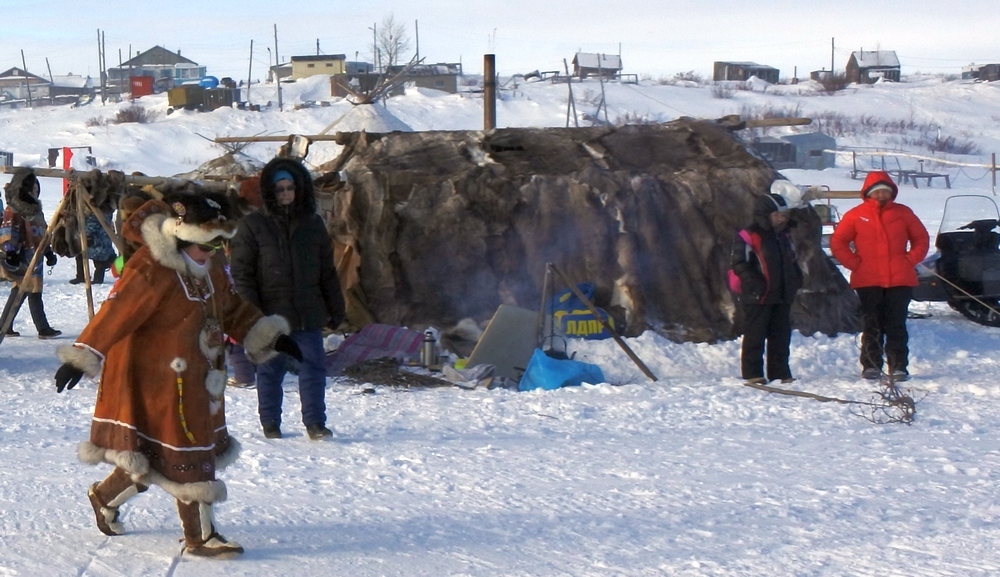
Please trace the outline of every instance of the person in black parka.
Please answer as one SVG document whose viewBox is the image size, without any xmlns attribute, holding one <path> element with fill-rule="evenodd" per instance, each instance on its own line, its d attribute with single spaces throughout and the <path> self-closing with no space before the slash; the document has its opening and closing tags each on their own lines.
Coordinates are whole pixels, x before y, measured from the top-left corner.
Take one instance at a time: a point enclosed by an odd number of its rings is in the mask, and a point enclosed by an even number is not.
<svg viewBox="0 0 1000 577">
<path fill-rule="evenodd" d="M 734 242 L 731 259 L 732 270 L 740 278 L 741 292 L 739 299 L 742 305 L 744 322 L 741 355 L 741 376 L 747 381 L 759 384 L 778 379 L 786 383 L 793 380 L 789 364 L 789 351 L 791 336 L 791 306 L 796 293 L 802 286 L 803 280 L 788 229 L 796 224 L 790 219 L 788 202 L 779 194 L 768 194 L 757 198 L 754 205 L 753 224 L 742 230 Z M 765 343 L 766 347 L 766 376 L 764 368 Z"/>
<path fill-rule="evenodd" d="M 317 213 L 312 178 L 300 161 L 276 157 L 262 169 L 260 180 L 262 207 L 242 219 L 230 246 L 231 270 L 238 294 L 267 314 L 279 314 L 287 319 L 292 329 L 290 336 L 298 345 L 303 357 L 298 373 L 302 418 L 310 439 L 317 440 L 332 434 L 326 426 L 325 388 L 326 384 L 325 354 L 322 337 L 323 327 L 336 328 L 344 319 L 345 307 L 335 267 L 332 243 L 323 220 Z M 265 437 L 280 438 L 281 410 L 286 359 L 280 356 L 257 366 L 258 413 Z"/>
</svg>

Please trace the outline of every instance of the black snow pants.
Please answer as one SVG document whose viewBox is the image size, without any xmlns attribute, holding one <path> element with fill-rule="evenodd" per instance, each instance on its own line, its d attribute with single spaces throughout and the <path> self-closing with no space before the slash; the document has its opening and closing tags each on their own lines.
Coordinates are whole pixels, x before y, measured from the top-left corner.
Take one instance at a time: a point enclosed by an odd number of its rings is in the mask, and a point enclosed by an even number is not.
<svg viewBox="0 0 1000 577">
<path fill-rule="evenodd" d="M 908 360 L 908 334 L 906 326 L 907 311 L 912 295 L 912 286 L 888 287 L 864 287 L 856 289 L 860 302 L 862 329 L 861 356 L 860 361 L 863 369 L 872 368 L 882 371 L 883 363 L 883 352 L 890 371 L 907 370 Z"/>
<path fill-rule="evenodd" d="M 766 345 L 766 377 L 768 381 L 779 379 L 787 379 L 792 377 L 789 365 L 789 352 L 792 329 L 790 315 L 791 303 L 765 304 L 753 304 L 743 303 L 744 325 L 741 355 L 741 374 L 744 379 L 749 379 L 765 377 L 764 366 L 765 343 Z"/>
</svg>

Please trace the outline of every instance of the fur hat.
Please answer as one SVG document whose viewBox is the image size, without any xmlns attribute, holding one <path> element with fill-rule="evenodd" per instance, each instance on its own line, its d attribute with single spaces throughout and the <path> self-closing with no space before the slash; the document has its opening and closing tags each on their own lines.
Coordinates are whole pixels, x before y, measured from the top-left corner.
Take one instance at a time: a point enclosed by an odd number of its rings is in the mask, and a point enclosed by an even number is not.
<svg viewBox="0 0 1000 577">
<path fill-rule="evenodd" d="M 29 217 L 41 211 L 41 204 L 39 200 L 39 182 L 33 170 L 25 167 L 19 167 L 14 170 L 12 180 L 4 186 L 7 205 L 12 211 L 21 216 Z"/>
<path fill-rule="evenodd" d="M 165 197 L 164 201 L 170 209 L 170 218 L 163 225 L 163 232 L 185 242 L 194 243 L 206 243 L 221 238 L 231 239 L 236 233 L 237 219 L 230 202 L 224 194 L 207 192 L 178 193 Z"/>
</svg>

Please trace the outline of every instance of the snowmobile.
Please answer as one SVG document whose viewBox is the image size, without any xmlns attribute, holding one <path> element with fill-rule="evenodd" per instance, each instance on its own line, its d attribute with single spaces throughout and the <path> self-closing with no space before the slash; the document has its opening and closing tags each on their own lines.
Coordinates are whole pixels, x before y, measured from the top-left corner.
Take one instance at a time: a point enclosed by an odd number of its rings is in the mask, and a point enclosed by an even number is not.
<svg viewBox="0 0 1000 577">
<path fill-rule="evenodd" d="M 935 242 L 936 251 L 917 266 L 919 285 L 914 289 L 913 300 L 918 301 L 946 302 L 968 319 L 985 326 L 1000 327 L 1000 210 L 991 198 L 978 195 L 951 196 L 946 202 L 941 224 Z"/>
</svg>

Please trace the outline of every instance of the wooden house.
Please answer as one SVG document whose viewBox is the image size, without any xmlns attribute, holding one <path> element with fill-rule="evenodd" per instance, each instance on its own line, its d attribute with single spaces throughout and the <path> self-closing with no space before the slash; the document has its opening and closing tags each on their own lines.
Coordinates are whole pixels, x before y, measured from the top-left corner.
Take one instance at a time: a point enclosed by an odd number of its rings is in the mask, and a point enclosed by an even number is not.
<svg viewBox="0 0 1000 577">
<path fill-rule="evenodd" d="M 883 50 L 869 51 L 859 50 L 852 53 L 846 65 L 846 74 L 848 82 L 863 84 L 871 84 L 881 79 L 896 82 L 900 81 L 900 64 L 895 52 Z"/>
<path fill-rule="evenodd" d="M 51 84 L 48 79 L 29 73 L 19 67 L 13 67 L 0 73 L 0 94 L 4 95 L 4 100 L 29 100 L 29 89 L 31 99 L 49 98 Z"/>
<path fill-rule="evenodd" d="M 333 75 L 346 73 L 346 54 L 335 54 L 333 55 L 319 55 L 293 56 L 290 58 L 292 70 L 290 75 L 293 80 L 301 79 L 320 74 Z"/>
<path fill-rule="evenodd" d="M 180 51 L 174 52 L 159 46 L 154 47 L 131 58 L 123 63 L 118 67 L 108 69 L 107 73 L 108 77 L 107 83 L 109 88 L 112 92 L 127 92 L 130 88 L 130 77 L 149 76 L 155 78 L 154 82 L 162 83 L 167 80 L 169 84 L 178 85 L 187 82 L 196 82 L 206 76 L 206 68 L 185 57 L 181 56 Z"/>
<path fill-rule="evenodd" d="M 755 76 L 755 77 L 775 85 L 779 82 L 779 70 L 773 67 L 752 62 L 715 61 L 714 66 L 713 81 L 746 81 Z"/>
<path fill-rule="evenodd" d="M 572 59 L 573 69 L 573 75 L 582 79 L 591 76 L 602 76 L 606 78 L 615 78 L 619 76 L 622 70 L 622 61 L 620 55 L 614 55 L 578 52 Z"/>
</svg>

